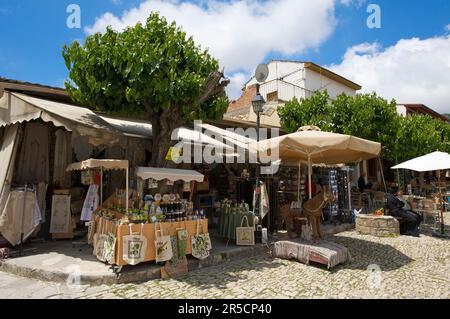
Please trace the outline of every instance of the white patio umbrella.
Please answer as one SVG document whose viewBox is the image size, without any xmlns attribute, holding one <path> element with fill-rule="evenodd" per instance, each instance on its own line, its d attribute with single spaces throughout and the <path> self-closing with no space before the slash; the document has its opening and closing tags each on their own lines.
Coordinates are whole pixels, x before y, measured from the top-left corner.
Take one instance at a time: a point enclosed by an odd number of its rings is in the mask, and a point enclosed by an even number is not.
<svg viewBox="0 0 450 319">
<path fill-rule="evenodd" d="M 441 184 L 441 171 L 444 170 L 450 169 L 450 154 L 443 152 L 434 152 L 420 157 L 418 157 L 410 160 L 395 166 L 391 169 L 406 169 L 415 171 L 419 172 L 436 171 L 438 172 L 439 184 Z M 443 209 L 441 209 L 441 233 L 444 234 L 444 228 Z M 440 186 L 439 188 L 439 193 L 441 202 L 442 204 L 442 194 Z"/>
</svg>

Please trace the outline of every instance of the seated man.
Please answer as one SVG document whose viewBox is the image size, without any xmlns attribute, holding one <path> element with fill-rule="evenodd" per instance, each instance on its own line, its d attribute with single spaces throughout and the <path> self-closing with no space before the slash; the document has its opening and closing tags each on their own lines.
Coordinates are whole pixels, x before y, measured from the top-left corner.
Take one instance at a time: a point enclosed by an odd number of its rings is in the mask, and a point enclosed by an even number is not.
<svg viewBox="0 0 450 319">
<path fill-rule="evenodd" d="M 412 236 L 419 237 L 419 226 L 422 221 L 422 217 L 418 214 L 408 209 L 405 209 L 405 203 L 396 196 L 401 196 L 401 192 L 398 187 L 394 187 L 391 194 L 387 194 L 387 205 L 391 216 L 396 217 L 402 218 L 400 230 L 402 235 L 408 235 Z"/>
</svg>

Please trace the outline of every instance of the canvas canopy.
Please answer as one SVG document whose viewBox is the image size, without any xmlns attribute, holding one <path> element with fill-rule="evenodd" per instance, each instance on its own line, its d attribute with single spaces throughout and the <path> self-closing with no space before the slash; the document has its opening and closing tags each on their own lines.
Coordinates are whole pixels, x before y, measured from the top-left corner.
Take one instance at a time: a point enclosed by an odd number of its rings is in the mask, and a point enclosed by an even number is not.
<svg viewBox="0 0 450 319">
<path fill-rule="evenodd" d="M 157 181 L 167 179 L 171 181 L 176 181 L 181 180 L 187 182 L 194 181 L 199 182 L 203 182 L 204 178 L 204 175 L 198 172 L 193 170 L 173 169 L 164 168 L 144 167 L 137 167 L 137 176 L 145 180 L 151 178 L 157 180 Z"/>
<path fill-rule="evenodd" d="M 309 196 L 311 199 L 311 186 L 312 164 L 333 164 L 354 163 L 379 157 L 381 150 L 381 144 L 379 143 L 359 138 L 353 136 L 319 131 L 310 127 L 302 127 L 297 132 L 249 144 L 249 149 L 253 152 L 278 154 L 280 160 L 290 162 L 296 161 L 299 163 L 304 162 L 308 164 Z"/>
<path fill-rule="evenodd" d="M 392 167 L 392 169 L 406 169 L 420 172 L 433 171 L 445 170 L 450 169 L 450 154 L 442 152 L 435 152 L 419 157 L 415 158 L 400 164 L 396 166 Z"/>
<path fill-rule="evenodd" d="M 103 202 L 103 170 L 112 170 L 119 169 L 126 170 L 126 212 L 128 212 L 128 208 L 129 188 L 128 183 L 129 171 L 129 164 L 128 160 L 101 159 L 89 159 L 84 161 L 70 164 L 66 169 L 66 171 L 72 171 L 94 169 L 101 169 L 100 188 L 100 201 Z"/>
<path fill-rule="evenodd" d="M 70 164 L 67 168 L 66 171 L 84 170 L 94 168 L 101 168 L 107 170 L 121 169 L 126 170 L 129 166 L 128 160 L 101 159 L 89 159 L 84 161 Z"/>
<path fill-rule="evenodd" d="M 99 116 L 95 113 L 87 108 L 69 104 L 52 101 L 14 92 L 6 92 L 0 100 L 0 126 L 6 126 L 12 124 L 26 122 L 34 120 L 41 119 L 45 122 L 51 122 L 58 127 L 63 127 L 69 131 L 76 131 L 80 136 L 89 136 L 89 142 L 93 145 L 112 144 L 120 141 L 120 137 L 124 136 L 123 133 L 115 129 Z"/>
<path fill-rule="evenodd" d="M 280 159 L 285 160 L 294 160 L 306 162 L 310 161 L 317 164 L 329 164 L 354 163 L 378 157 L 381 151 L 381 144 L 379 143 L 359 138 L 353 136 L 319 131 L 302 131 L 266 140 L 251 144 L 250 148 L 260 152 L 264 152 L 269 150 L 278 152 Z"/>
</svg>

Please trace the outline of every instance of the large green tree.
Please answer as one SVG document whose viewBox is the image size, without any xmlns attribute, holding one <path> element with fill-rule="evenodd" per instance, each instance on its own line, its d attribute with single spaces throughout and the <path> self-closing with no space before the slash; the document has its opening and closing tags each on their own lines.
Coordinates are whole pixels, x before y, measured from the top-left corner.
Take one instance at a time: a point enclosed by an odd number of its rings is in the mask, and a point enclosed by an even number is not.
<svg viewBox="0 0 450 319">
<path fill-rule="evenodd" d="M 282 128 L 289 132 L 295 132 L 300 126 L 315 125 L 326 131 L 352 135 L 382 143 L 382 157 L 394 161 L 402 161 L 429 153 L 437 150 L 450 152 L 450 125 L 443 121 L 427 116 L 420 115 L 405 118 L 397 114 L 395 100 L 389 102 L 375 94 L 359 94 L 352 96 L 342 94 L 332 101 L 326 92 L 316 92 L 311 98 L 298 100 L 294 99 L 278 110 Z"/>
<path fill-rule="evenodd" d="M 413 115 L 409 117 L 401 117 L 399 121 L 399 127 L 396 138 L 396 144 L 398 148 L 397 154 L 400 161 L 410 159 L 436 151 L 441 151 L 450 152 L 450 125 L 440 120 L 435 119 L 427 115 Z"/>
<path fill-rule="evenodd" d="M 332 101 L 326 91 L 318 91 L 311 97 L 307 99 L 294 99 L 286 104 L 278 110 L 282 128 L 289 132 L 295 132 L 300 126 L 311 125 L 318 126 L 321 130 L 326 131 L 357 136 L 363 138 L 380 142 L 383 146 L 383 157 L 392 159 L 395 155 L 395 138 L 396 134 L 398 117 L 396 111 L 396 105 L 395 101 L 388 102 L 375 94 L 359 94 L 355 96 L 351 96 L 344 94 L 340 95 Z"/>
<path fill-rule="evenodd" d="M 187 36 L 174 22 L 170 23 L 156 13 L 152 13 L 148 18 L 145 25 L 139 23 L 119 33 L 108 27 L 104 34 L 97 33 L 86 38 L 83 46 L 77 40 L 69 46 L 64 46 L 63 55 L 71 81 L 66 81 L 65 86 L 72 98 L 78 102 L 90 105 L 100 110 L 113 113 L 130 114 L 146 114 L 152 125 L 153 142 L 152 155 L 152 165 L 161 167 L 166 166 L 165 156 L 171 144 L 171 136 L 172 130 L 194 119 L 215 118 L 221 117 L 225 111 L 228 103 L 225 92 L 225 88 L 229 82 L 220 70 L 218 61 L 194 42 L 192 38 Z"/>
</svg>

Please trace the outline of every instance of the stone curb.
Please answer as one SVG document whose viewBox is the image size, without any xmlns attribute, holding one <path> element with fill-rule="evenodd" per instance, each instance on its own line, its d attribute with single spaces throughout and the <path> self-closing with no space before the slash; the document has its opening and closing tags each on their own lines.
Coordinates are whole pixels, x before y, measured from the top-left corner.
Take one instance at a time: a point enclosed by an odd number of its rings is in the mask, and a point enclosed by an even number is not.
<svg viewBox="0 0 450 319">
<path fill-rule="evenodd" d="M 95 286 L 142 282 L 161 278 L 160 267 L 152 264 L 145 268 L 143 264 L 138 268 L 131 268 L 125 269 L 118 275 L 111 272 L 109 275 L 91 275 L 81 274 L 80 279 L 81 285 L 87 285 Z M 188 270 L 191 271 L 207 267 L 216 266 L 226 262 L 248 258 L 264 254 L 269 254 L 270 249 L 269 245 L 259 244 L 254 246 L 240 246 L 225 252 L 221 252 L 213 254 L 205 260 L 200 260 L 192 258 L 188 258 Z M 30 266 L 24 266 L 0 261 L 0 271 L 24 277 L 50 282 L 63 283 L 67 282 L 69 274 L 61 271 L 54 272 Z M 323 230 L 323 235 L 329 235 L 354 229 L 355 225 L 345 224 L 336 226 L 331 229 Z"/>
<path fill-rule="evenodd" d="M 160 267 L 151 264 L 147 269 L 140 269 L 134 270 L 130 268 L 120 273 L 117 277 L 112 271 L 110 275 L 80 275 L 80 280 L 82 286 L 88 284 L 92 286 L 109 285 L 121 283 L 133 283 L 146 281 L 161 278 Z M 189 271 L 207 267 L 215 266 L 225 262 L 256 256 L 267 252 L 269 248 L 265 245 L 257 245 L 249 247 L 241 247 L 225 252 L 214 254 L 204 260 L 199 260 L 192 258 L 188 258 L 188 267 Z M 61 271 L 52 272 L 44 269 L 34 268 L 31 266 L 24 266 L 6 262 L 0 262 L 0 271 L 23 277 L 35 279 L 48 282 L 63 283 L 67 282 L 69 274 Z"/>
</svg>

